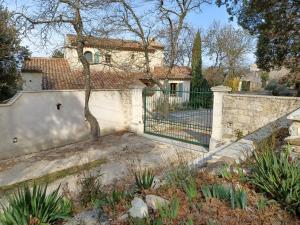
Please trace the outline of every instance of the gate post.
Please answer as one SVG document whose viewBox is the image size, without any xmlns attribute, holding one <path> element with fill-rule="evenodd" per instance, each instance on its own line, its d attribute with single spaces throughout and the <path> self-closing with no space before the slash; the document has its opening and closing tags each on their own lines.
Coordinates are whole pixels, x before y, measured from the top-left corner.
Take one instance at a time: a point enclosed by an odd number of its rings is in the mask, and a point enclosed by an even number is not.
<svg viewBox="0 0 300 225">
<path fill-rule="evenodd" d="M 223 127 L 222 123 L 223 119 L 223 98 L 224 94 L 231 92 L 232 88 L 231 88 L 227 86 L 216 86 L 211 88 L 213 92 L 214 99 L 213 100 L 213 106 L 212 125 L 212 132 L 210 140 L 209 150 L 214 150 L 222 141 L 223 131 Z"/>
</svg>

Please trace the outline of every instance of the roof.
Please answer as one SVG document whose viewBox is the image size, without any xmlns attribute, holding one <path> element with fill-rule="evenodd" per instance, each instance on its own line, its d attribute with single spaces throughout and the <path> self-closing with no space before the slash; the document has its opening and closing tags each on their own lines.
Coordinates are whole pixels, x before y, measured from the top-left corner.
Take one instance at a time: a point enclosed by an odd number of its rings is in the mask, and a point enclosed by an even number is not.
<svg viewBox="0 0 300 225">
<path fill-rule="evenodd" d="M 172 68 L 171 72 L 172 73 L 168 75 L 168 79 L 173 79 L 180 80 L 191 79 L 191 77 L 192 73 L 191 68 L 184 66 L 176 66 Z M 154 69 L 153 73 L 155 77 L 161 79 L 165 79 L 168 72 L 168 67 L 154 67 Z"/>
<path fill-rule="evenodd" d="M 84 76 L 80 70 L 71 70 L 68 61 L 62 58 L 52 58 L 32 57 L 28 60 L 26 60 L 22 68 L 22 72 L 35 72 L 42 73 L 43 78 L 42 81 L 42 90 L 59 90 L 84 89 Z M 93 89 L 126 89 L 142 85 L 141 80 L 145 79 L 145 73 L 129 73 L 118 71 L 111 72 L 107 71 L 91 71 L 91 85 Z M 171 72 L 171 74 L 167 79 L 180 80 L 191 79 L 191 69 L 187 67 L 174 67 Z M 155 67 L 153 73 L 154 76 L 159 79 L 164 79 L 168 71 L 167 67 Z"/>
<path fill-rule="evenodd" d="M 85 47 L 94 47 L 98 48 L 115 49 L 119 50 L 138 51 L 144 51 L 144 49 L 142 43 L 137 41 L 129 40 L 117 39 L 99 38 L 91 36 L 87 36 L 86 38 L 85 36 Z M 163 50 L 164 48 L 163 44 L 158 43 L 155 41 L 153 41 L 150 46 L 149 49 L 150 52 L 154 52 L 156 50 Z M 76 45 L 76 36 L 74 35 L 68 34 L 66 37 L 67 44 L 71 44 L 69 45 L 74 46 Z"/>
<path fill-rule="evenodd" d="M 22 72 L 41 72 L 43 77 L 42 82 L 42 90 L 61 90 L 84 89 L 84 76 L 81 71 L 74 71 L 70 69 L 67 59 L 57 58 L 47 58 L 33 57 L 28 60 L 26 60 L 22 68 Z M 131 88 L 134 86 L 141 86 L 142 84 L 137 78 L 131 77 L 127 74 L 123 72 L 113 72 L 91 71 L 91 85 L 93 89 L 126 89 Z"/>
</svg>

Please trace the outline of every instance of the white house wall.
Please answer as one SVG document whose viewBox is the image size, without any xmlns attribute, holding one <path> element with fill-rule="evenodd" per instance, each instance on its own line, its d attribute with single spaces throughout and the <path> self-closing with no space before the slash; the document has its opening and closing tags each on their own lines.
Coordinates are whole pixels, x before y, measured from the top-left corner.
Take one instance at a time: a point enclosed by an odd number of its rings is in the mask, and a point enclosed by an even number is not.
<svg viewBox="0 0 300 225">
<path fill-rule="evenodd" d="M 8 103 L 0 105 L 0 159 L 8 158 L 56 147 L 86 139 L 89 135 L 89 125 L 85 119 L 84 114 L 84 91 L 43 91 L 41 92 L 22 92 Z M 130 90 L 109 90 L 93 91 L 90 100 L 90 107 L 91 111 L 98 121 L 101 128 L 101 134 L 104 135 L 123 130 L 130 130 L 137 133 L 142 132 L 142 89 L 132 89 Z M 60 106 L 58 110 L 58 103 Z"/>
<path fill-rule="evenodd" d="M 22 72 L 22 78 L 23 84 L 22 84 L 24 92 L 25 91 L 37 91 L 42 90 L 42 75 L 41 73 L 27 72 Z"/>
<path fill-rule="evenodd" d="M 98 70 L 110 69 L 113 68 L 127 70 L 141 70 L 144 64 L 145 60 L 144 52 L 129 51 L 121 50 L 106 50 L 94 48 L 84 48 L 84 52 L 90 51 L 93 55 L 93 62 L 96 51 L 100 53 L 100 64 L 91 64 L 91 69 Z M 65 48 L 65 52 L 64 55 L 65 59 L 69 62 L 71 69 L 78 69 L 82 67 L 78 59 L 77 53 L 74 48 Z M 153 68 L 156 66 L 163 66 L 163 50 L 157 50 L 153 53 L 149 53 L 150 59 L 150 67 Z M 105 63 L 105 54 L 110 54 L 111 56 L 112 63 L 109 65 Z M 132 54 L 134 54 L 134 59 L 131 58 Z"/>
</svg>

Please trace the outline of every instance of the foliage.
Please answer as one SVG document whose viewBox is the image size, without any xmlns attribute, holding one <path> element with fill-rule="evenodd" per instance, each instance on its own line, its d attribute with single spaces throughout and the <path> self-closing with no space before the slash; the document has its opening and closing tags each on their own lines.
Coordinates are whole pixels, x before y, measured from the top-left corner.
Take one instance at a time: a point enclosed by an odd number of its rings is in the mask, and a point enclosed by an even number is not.
<svg viewBox="0 0 300 225">
<path fill-rule="evenodd" d="M 103 194 L 102 189 L 102 185 L 100 179 L 99 179 L 102 175 L 103 174 L 99 173 L 96 175 L 89 174 L 89 175 L 84 177 L 80 182 L 80 186 L 79 199 L 82 205 L 86 207 L 87 206 L 91 203 L 95 201 L 97 199 L 102 198 Z"/>
<path fill-rule="evenodd" d="M 12 20 L 12 14 L 6 9 L 2 5 L 2 1 L 0 1 L 0 102 L 8 99 L 13 96 L 16 92 L 18 88 L 18 84 L 20 80 L 20 77 L 18 73 L 19 62 L 22 58 L 22 53 L 25 48 L 21 47 L 20 44 L 19 35 L 17 30 Z"/>
<path fill-rule="evenodd" d="M 202 69 L 202 46 L 200 33 L 199 30 L 196 34 L 193 45 L 192 52 L 192 64 L 191 62 L 192 68 L 192 77 L 191 84 L 192 90 L 202 88 L 208 88 L 208 84 L 205 78 L 203 78 Z"/>
<path fill-rule="evenodd" d="M 217 184 L 211 185 L 210 186 L 206 185 L 201 186 L 201 190 L 207 202 L 210 198 L 216 198 L 230 202 L 233 209 L 235 208 L 239 208 L 244 209 L 247 207 L 247 196 L 246 192 L 242 189 L 234 189 L 231 187 L 226 187 L 222 185 Z"/>
<path fill-rule="evenodd" d="M 227 180 L 231 180 L 232 179 L 232 175 L 230 171 L 230 166 L 228 164 L 224 164 L 218 171 L 218 176 L 223 178 Z"/>
<path fill-rule="evenodd" d="M 0 214 L 0 223 L 4 225 L 14 225 L 18 224 L 22 225 L 45 224 L 54 223 L 60 220 L 68 218 L 71 214 L 72 208 L 70 201 L 66 199 L 61 195 L 59 193 L 59 187 L 54 191 L 47 195 L 47 186 L 41 186 L 33 185 L 32 191 L 29 186 L 24 186 L 24 188 L 18 190 L 18 191 L 8 198 L 8 206 L 3 206 L 3 213 Z"/>
<path fill-rule="evenodd" d="M 289 210 L 300 215 L 300 166 L 295 162 L 290 162 L 289 153 L 289 148 L 280 153 L 276 153 L 272 151 L 267 149 L 263 152 L 254 154 L 254 162 L 252 165 L 252 173 L 250 177 L 250 182 L 258 187 L 262 191 L 267 193 L 271 197 L 277 200 L 285 207 Z"/>
<path fill-rule="evenodd" d="M 54 50 L 52 54 L 52 58 L 64 58 L 64 53 L 59 49 L 55 49 L 57 50 Z"/>
<path fill-rule="evenodd" d="M 180 205 L 179 201 L 177 197 L 174 197 L 170 202 L 170 204 L 165 204 L 162 206 L 158 208 L 159 216 L 163 219 L 167 219 L 172 220 L 176 218 L 177 217 Z"/>
<path fill-rule="evenodd" d="M 271 80 L 265 88 L 267 90 L 271 91 L 272 93 L 272 95 L 277 96 L 291 96 L 292 94 L 286 86 L 278 83 L 276 80 Z"/>
<path fill-rule="evenodd" d="M 245 29 L 249 30 L 250 33 L 254 35 L 258 35 L 257 49 L 256 54 L 258 67 L 268 71 L 273 68 L 283 65 L 295 71 L 299 71 L 299 50 L 300 48 L 298 31 L 300 30 L 299 15 L 299 1 L 253 0 L 246 1 L 226 0 L 218 0 L 217 2 L 219 6 L 225 4 L 228 12 L 232 17 L 236 17 L 239 24 Z"/>
<path fill-rule="evenodd" d="M 113 190 L 110 194 L 104 193 L 103 192 L 99 199 L 94 200 L 94 207 L 98 208 L 102 208 L 103 206 L 107 206 L 111 208 L 114 212 L 117 204 L 119 203 L 124 199 L 130 198 L 132 197 L 131 194 L 128 193 L 123 191 L 119 191 L 114 189 Z"/>
<path fill-rule="evenodd" d="M 187 196 L 189 200 L 190 201 L 191 201 L 195 198 L 196 198 L 198 193 L 197 188 L 197 186 L 194 180 L 195 179 L 191 179 L 189 180 L 185 183 L 183 187 L 184 187 L 184 190 L 187 195 Z"/>
<path fill-rule="evenodd" d="M 138 189 L 141 190 L 150 189 L 152 187 L 154 179 L 154 174 L 152 170 L 150 169 L 146 169 L 138 172 L 135 172 L 135 182 Z"/>
<path fill-rule="evenodd" d="M 203 70 L 203 75 L 206 80 L 207 80 L 209 86 L 212 87 L 220 85 L 222 85 L 224 81 L 225 72 L 224 74 L 224 68 L 216 68 L 212 66 L 209 67 Z"/>
<path fill-rule="evenodd" d="M 213 104 L 213 94 L 211 90 L 209 89 L 201 89 L 199 90 L 195 90 L 191 92 L 190 93 L 190 97 L 189 106 L 193 109 L 197 109 L 201 107 L 202 108 L 211 108 Z"/>
<path fill-rule="evenodd" d="M 178 187 L 184 189 L 184 186 L 191 180 L 193 180 L 194 175 L 194 171 L 191 170 L 187 164 L 181 164 L 181 165 L 175 168 L 174 168 L 167 173 L 166 178 L 167 183 L 169 186 L 173 186 Z"/>
<path fill-rule="evenodd" d="M 236 129 L 235 131 L 234 129 L 234 134 L 237 139 L 238 140 L 242 138 L 243 138 L 244 135 L 242 130 L 238 129 Z"/>
<path fill-rule="evenodd" d="M 257 201 L 256 205 L 258 210 L 263 210 L 267 205 L 268 204 L 267 199 L 263 198 L 261 198 Z"/>
<path fill-rule="evenodd" d="M 267 82 L 269 78 L 269 73 L 267 72 L 262 72 L 260 75 L 262 83 L 262 86 L 263 88 L 266 87 Z"/>
<path fill-rule="evenodd" d="M 277 86 L 278 84 L 279 83 L 275 80 L 270 80 L 268 84 L 266 85 L 265 90 L 273 91 Z"/>
<path fill-rule="evenodd" d="M 251 83 L 250 81 L 242 81 L 241 87 L 241 91 L 250 91 L 250 87 Z"/>
<path fill-rule="evenodd" d="M 226 80 L 225 81 L 225 85 L 226 85 L 232 88 L 232 91 L 236 92 L 239 91 L 239 86 L 240 78 L 236 77 L 232 77 L 234 78 L 230 78 Z"/>
</svg>

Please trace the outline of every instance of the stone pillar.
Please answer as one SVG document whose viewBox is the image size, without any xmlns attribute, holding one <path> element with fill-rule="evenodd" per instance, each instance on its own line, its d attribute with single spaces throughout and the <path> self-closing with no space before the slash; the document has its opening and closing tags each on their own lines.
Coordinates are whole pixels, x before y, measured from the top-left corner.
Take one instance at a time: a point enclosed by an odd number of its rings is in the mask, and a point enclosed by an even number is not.
<svg viewBox="0 0 300 225">
<path fill-rule="evenodd" d="M 299 109 L 290 114 L 287 118 L 288 119 L 293 121 L 291 127 L 290 125 L 289 132 L 290 136 L 285 139 L 285 141 L 291 145 L 294 152 L 300 153 L 300 107 Z"/>
<path fill-rule="evenodd" d="M 143 117 L 143 87 L 134 87 L 131 91 L 132 95 L 131 104 L 132 104 L 131 108 L 131 120 L 129 130 L 137 134 L 143 134 L 144 130 Z"/>
<path fill-rule="evenodd" d="M 212 134 L 211 136 L 209 150 L 213 150 L 217 147 L 222 143 L 223 129 L 222 120 L 223 122 L 223 98 L 224 94 L 229 93 L 232 89 L 232 88 L 225 86 L 218 86 L 210 88 L 213 92 L 214 97 L 213 106 L 212 125 Z"/>
</svg>

